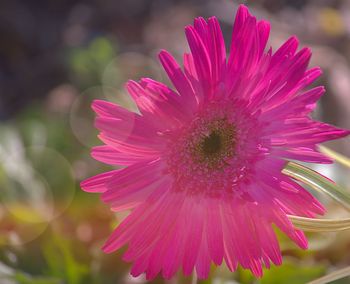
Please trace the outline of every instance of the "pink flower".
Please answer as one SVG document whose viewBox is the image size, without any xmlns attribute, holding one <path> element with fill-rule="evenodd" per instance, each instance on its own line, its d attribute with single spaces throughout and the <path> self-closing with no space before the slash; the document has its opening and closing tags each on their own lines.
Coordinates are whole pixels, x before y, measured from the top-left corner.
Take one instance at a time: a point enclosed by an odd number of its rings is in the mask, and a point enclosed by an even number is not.
<svg viewBox="0 0 350 284">
<path fill-rule="evenodd" d="M 102 200 L 110 205 L 113 211 L 132 209 L 131 213 L 116 229 L 106 243 L 103 249 L 107 254 L 127 245 L 124 261 L 133 262 L 132 275 L 137 276 L 144 272 L 149 280 L 161 273 L 166 278 L 171 278 L 181 267 L 185 275 L 190 275 L 195 268 L 199 278 L 207 278 L 211 262 L 219 266 L 224 261 L 230 270 L 234 271 L 239 263 L 244 268 L 249 269 L 257 276 L 262 276 L 262 266 L 279 265 L 282 261 L 279 245 L 271 225 L 275 224 L 301 248 L 307 248 L 307 241 L 303 232 L 295 229 L 286 214 L 311 217 L 324 213 L 325 209 L 314 197 L 298 184 L 280 172 L 289 159 L 319 163 L 333 162 L 318 151 L 317 144 L 326 141 L 346 136 L 349 132 L 311 119 L 309 115 L 324 92 L 323 86 L 305 90 L 321 73 L 320 67 L 307 69 L 311 54 L 310 49 L 304 48 L 298 51 L 298 40 L 292 36 L 274 54 L 271 49 L 264 51 L 268 39 L 270 27 L 268 22 L 256 20 L 242 4 L 238 10 L 234 24 L 230 52 L 227 60 L 223 36 L 216 18 L 212 17 L 207 21 L 202 18 L 195 19 L 193 26 L 186 27 L 186 34 L 191 53 L 184 54 L 183 71 L 168 51 L 161 51 L 159 56 L 162 64 L 174 86 L 175 90 L 151 79 L 143 79 L 139 82 L 129 81 L 126 87 L 140 110 L 140 115 L 105 101 L 94 101 L 92 106 L 97 115 L 96 126 L 101 132 L 99 137 L 106 145 L 94 147 L 91 154 L 96 160 L 112 165 L 124 165 L 124 168 L 107 172 L 88 179 L 80 183 L 84 191 L 102 193 Z"/>
</svg>

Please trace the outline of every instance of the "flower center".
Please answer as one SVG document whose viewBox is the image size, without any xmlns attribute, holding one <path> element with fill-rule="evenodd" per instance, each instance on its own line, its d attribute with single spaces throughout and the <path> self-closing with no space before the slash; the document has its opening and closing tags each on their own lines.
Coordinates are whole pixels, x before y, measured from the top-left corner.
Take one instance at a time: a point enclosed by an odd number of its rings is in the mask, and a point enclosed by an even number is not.
<svg viewBox="0 0 350 284">
<path fill-rule="evenodd" d="M 169 144 L 166 156 L 167 167 L 166 171 L 170 174 L 174 181 L 173 188 L 174 191 L 184 191 L 192 195 L 206 195 L 212 197 L 228 196 L 226 194 L 239 194 L 241 185 L 252 173 L 252 163 L 259 158 L 257 147 L 259 141 L 256 136 L 259 135 L 259 129 L 256 120 L 248 114 L 244 113 L 240 104 L 229 103 L 225 102 L 213 102 L 200 109 L 192 121 L 187 125 L 173 132 L 169 132 Z"/>
<path fill-rule="evenodd" d="M 221 137 L 218 133 L 214 131 L 208 137 L 204 138 L 204 141 L 203 141 L 201 146 L 203 154 L 209 156 L 213 155 L 219 152 L 220 152 L 222 146 Z"/>
<path fill-rule="evenodd" d="M 224 161 L 234 156 L 235 137 L 235 127 L 224 118 L 216 120 L 195 126 L 189 139 L 188 146 L 193 159 L 203 167 L 210 169 L 224 167 L 227 163 Z"/>
</svg>

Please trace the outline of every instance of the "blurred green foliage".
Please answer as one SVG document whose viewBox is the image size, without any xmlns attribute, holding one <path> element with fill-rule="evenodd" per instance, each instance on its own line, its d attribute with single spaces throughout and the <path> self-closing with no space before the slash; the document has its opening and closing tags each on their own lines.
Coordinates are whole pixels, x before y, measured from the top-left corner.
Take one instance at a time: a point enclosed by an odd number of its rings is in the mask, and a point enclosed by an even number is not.
<svg viewBox="0 0 350 284">
<path fill-rule="evenodd" d="M 74 80 L 80 87 L 85 88 L 100 84 L 101 75 L 107 66 L 116 55 L 116 45 L 112 41 L 105 37 L 96 37 L 86 46 L 73 48 L 73 49 L 69 51 L 68 61 L 72 74 Z"/>
<path fill-rule="evenodd" d="M 323 265 L 318 265 L 314 263 L 307 265 L 302 265 L 294 263 L 285 259 L 282 267 L 273 267 L 269 270 L 265 270 L 264 277 L 260 281 L 261 284 L 281 284 L 279 283 L 288 284 L 303 284 L 308 282 L 319 277 L 324 274 L 326 269 Z"/>
<path fill-rule="evenodd" d="M 26 274 L 22 272 L 16 272 L 13 278 L 14 281 L 19 284 L 63 284 L 62 280 L 53 278 L 54 277 L 41 277 L 43 276 L 37 277 L 33 277 Z"/>
<path fill-rule="evenodd" d="M 77 261 L 73 254 L 74 251 L 72 246 L 69 241 L 63 238 L 63 236 L 54 235 L 52 239 L 46 240 L 43 249 L 44 257 L 48 266 L 47 274 L 51 276 L 57 276 L 55 277 L 66 279 L 67 284 L 76 284 L 83 283 L 84 277 L 89 274 L 89 269 L 86 263 L 81 263 Z"/>
</svg>

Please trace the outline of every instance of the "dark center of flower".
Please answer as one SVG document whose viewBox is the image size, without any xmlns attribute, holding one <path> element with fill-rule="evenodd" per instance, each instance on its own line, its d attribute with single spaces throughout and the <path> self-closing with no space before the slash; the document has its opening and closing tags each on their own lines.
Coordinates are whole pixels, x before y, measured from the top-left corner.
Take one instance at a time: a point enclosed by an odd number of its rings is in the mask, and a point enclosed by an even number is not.
<svg viewBox="0 0 350 284">
<path fill-rule="evenodd" d="M 222 138 L 219 133 L 218 133 L 215 131 L 213 131 L 209 136 L 205 137 L 202 143 L 201 147 L 204 154 L 209 156 L 217 153 L 220 152 L 220 151 L 222 147 Z"/>
<path fill-rule="evenodd" d="M 201 125 L 197 130 L 196 128 L 194 138 L 189 144 L 193 159 L 207 168 L 221 168 L 226 165 L 226 160 L 230 158 L 234 155 L 235 141 L 236 135 L 234 126 L 225 119 L 221 119 L 212 121 L 206 125 Z"/>
</svg>

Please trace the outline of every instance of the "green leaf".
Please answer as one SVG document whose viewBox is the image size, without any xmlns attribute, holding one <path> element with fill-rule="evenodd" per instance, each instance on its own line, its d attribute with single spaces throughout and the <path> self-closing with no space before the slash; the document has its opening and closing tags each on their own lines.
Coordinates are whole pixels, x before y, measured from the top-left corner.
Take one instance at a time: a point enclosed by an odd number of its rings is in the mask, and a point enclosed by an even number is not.
<svg viewBox="0 0 350 284">
<path fill-rule="evenodd" d="M 68 241 L 58 236 L 54 236 L 52 240 L 48 241 L 44 247 L 44 253 L 45 259 L 49 267 L 49 274 L 55 276 L 60 277 L 64 277 L 65 283 L 70 284 L 78 284 L 83 283 L 83 278 L 87 275 L 89 271 L 88 267 L 84 264 L 78 262 L 75 258 L 73 254 L 73 249 Z"/>
<path fill-rule="evenodd" d="M 306 265 L 300 266 L 295 264 L 291 262 L 287 262 L 285 261 L 283 265 L 279 267 L 272 266 L 270 270 L 265 270 L 264 276 L 260 281 L 261 284 L 281 284 L 279 283 L 288 284 L 304 284 L 313 279 L 317 278 L 325 272 L 325 268 L 322 266 L 317 266 L 314 264 L 310 264 L 310 266 L 304 266 Z"/>
<path fill-rule="evenodd" d="M 43 276 L 35 277 L 31 276 L 26 274 L 22 272 L 16 272 L 13 278 L 16 282 L 18 284 L 60 284 L 64 283 L 59 279 L 50 277 L 41 277 Z"/>
</svg>

